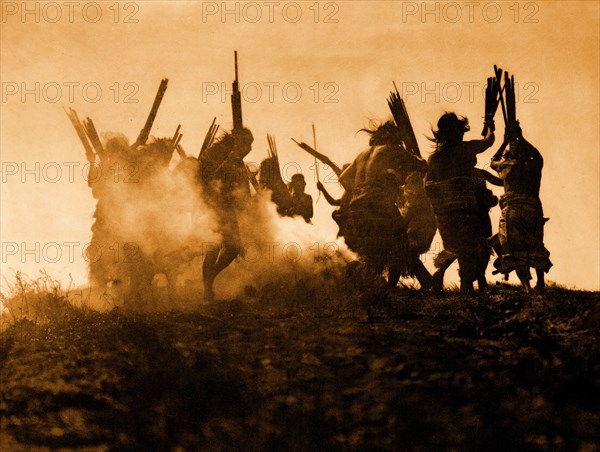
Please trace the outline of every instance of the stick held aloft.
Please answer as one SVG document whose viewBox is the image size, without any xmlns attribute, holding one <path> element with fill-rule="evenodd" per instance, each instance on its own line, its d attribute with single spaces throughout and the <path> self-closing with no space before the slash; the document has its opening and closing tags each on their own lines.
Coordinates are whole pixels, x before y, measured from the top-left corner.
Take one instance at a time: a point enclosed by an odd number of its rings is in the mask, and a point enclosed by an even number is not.
<svg viewBox="0 0 600 452">
<path fill-rule="evenodd" d="M 168 79 L 164 78 L 166 79 L 162 79 L 160 84 L 151 109 L 145 124 L 143 128 L 137 138 L 133 146 L 134 148 L 140 145 L 144 145 L 148 139 L 149 135 L 158 111 L 166 90 L 167 89 Z"/>
<path fill-rule="evenodd" d="M 68 112 L 65 108 L 65 111 L 75 129 L 78 136 L 84 147 L 86 155 L 86 159 L 92 164 L 95 160 L 96 155 L 89 140 L 87 136 L 83 125 L 79 119 L 77 113 L 74 109 L 70 108 Z"/>
<path fill-rule="evenodd" d="M 232 104 L 233 126 L 234 132 L 240 132 L 243 128 L 242 112 L 241 99 L 241 94 L 239 90 L 238 69 L 237 51 L 234 51 L 235 73 L 235 78 L 232 85 L 232 95 L 231 100 Z"/>
</svg>

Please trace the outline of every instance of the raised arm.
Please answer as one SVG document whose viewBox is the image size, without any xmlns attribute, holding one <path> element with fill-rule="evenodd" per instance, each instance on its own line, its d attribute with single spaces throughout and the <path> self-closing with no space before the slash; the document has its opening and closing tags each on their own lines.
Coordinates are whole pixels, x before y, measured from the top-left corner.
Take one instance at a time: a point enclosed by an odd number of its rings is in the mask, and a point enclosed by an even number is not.
<svg viewBox="0 0 600 452">
<path fill-rule="evenodd" d="M 498 172 L 499 172 L 503 154 L 505 149 L 508 144 L 508 140 L 507 142 L 506 138 L 498 150 L 494 155 L 492 158 L 490 167 Z"/>
<path fill-rule="evenodd" d="M 477 168 L 474 168 L 474 172 L 482 178 L 493 185 L 498 186 L 503 186 L 503 180 L 500 178 L 492 174 L 485 170 Z"/>
<path fill-rule="evenodd" d="M 479 140 L 472 140 L 465 143 L 467 151 L 473 156 L 483 152 L 487 149 L 492 146 L 495 140 L 494 130 L 493 123 L 488 125 L 487 134 L 483 139 Z"/>
<path fill-rule="evenodd" d="M 325 155 L 317 151 L 307 144 L 303 142 L 299 142 L 291 138 L 297 145 L 308 153 L 322 162 L 327 165 L 331 167 L 335 174 L 339 177 L 343 170 L 338 166 L 330 159 Z"/>
<path fill-rule="evenodd" d="M 339 181 L 343 188 L 347 191 L 352 191 L 354 188 L 357 169 L 356 160 L 346 168 L 339 176 Z"/>
</svg>

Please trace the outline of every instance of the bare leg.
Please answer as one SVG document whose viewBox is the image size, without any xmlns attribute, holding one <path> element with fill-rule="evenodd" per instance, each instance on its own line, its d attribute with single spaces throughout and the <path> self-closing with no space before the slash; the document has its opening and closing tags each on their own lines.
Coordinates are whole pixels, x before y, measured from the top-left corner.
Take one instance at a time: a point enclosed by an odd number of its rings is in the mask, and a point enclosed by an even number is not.
<svg viewBox="0 0 600 452">
<path fill-rule="evenodd" d="M 432 277 L 419 258 L 418 254 L 413 253 L 411 265 L 410 264 L 411 270 L 419 282 L 422 290 L 428 290 L 432 284 Z M 401 266 L 399 263 L 392 261 L 393 262 L 388 264 L 388 286 L 393 288 L 397 286 L 401 273 Z"/>
<path fill-rule="evenodd" d="M 214 281 L 218 274 L 231 264 L 238 254 L 239 248 L 232 244 L 224 243 L 219 250 L 211 250 L 207 252 L 203 265 L 203 267 L 204 299 L 209 302 L 214 300 Z"/>
<path fill-rule="evenodd" d="M 413 265 L 413 271 L 415 275 L 421 286 L 421 290 L 425 291 L 432 287 L 433 282 L 433 278 L 432 276 L 425 267 L 421 260 L 416 256 Z"/>
<path fill-rule="evenodd" d="M 370 284 L 380 285 L 383 281 L 383 276 L 382 274 L 385 268 L 385 265 L 380 263 L 375 264 L 367 262 L 365 266 L 365 274 Z M 395 283 L 393 279 L 397 277 L 393 274 L 397 271 L 387 269 L 392 272 L 391 279 L 389 276 L 386 284 L 389 286 L 396 287 L 399 277 L 399 273 L 396 280 Z"/>
<path fill-rule="evenodd" d="M 474 291 L 473 285 L 473 281 L 468 281 L 462 278 L 461 277 L 460 287 L 460 291 L 461 295 L 469 295 L 473 293 Z"/>
<path fill-rule="evenodd" d="M 524 288 L 525 292 L 529 292 L 531 290 L 530 281 L 531 277 L 529 269 L 529 267 L 520 266 L 516 268 L 516 272 L 518 277 Z"/>
<path fill-rule="evenodd" d="M 449 267 L 457 258 L 454 256 L 446 259 L 438 265 L 440 265 L 433 275 L 432 280 L 432 291 L 439 292 L 443 290 L 443 281 L 445 272 Z"/>
<path fill-rule="evenodd" d="M 536 269 L 536 275 L 537 279 L 536 284 L 536 289 L 539 293 L 543 293 L 545 290 L 545 285 L 544 276 L 545 274 L 543 270 Z"/>
<path fill-rule="evenodd" d="M 460 291 L 461 295 L 470 295 L 474 292 L 473 283 L 477 278 L 479 272 L 477 268 L 477 262 L 475 257 L 469 254 L 464 254 L 459 256 L 458 257 L 459 268 L 460 284 Z"/>
<path fill-rule="evenodd" d="M 392 264 L 388 266 L 388 279 L 387 284 L 390 288 L 394 288 L 397 286 L 400 276 L 401 273 L 399 267 L 395 265 Z"/>
<path fill-rule="evenodd" d="M 481 276 L 477 279 L 479 292 L 483 293 L 486 292 L 487 292 L 488 286 L 487 281 L 485 275 Z"/>
<path fill-rule="evenodd" d="M 203 264 L 203 275 L 204 297 L 205 301 L 210 302 L 214 300 L 213 282 L 217 274 L 215 271 L 215 266 L 218 258 L 219 250 L 211 250 L 207 251 Z"/>
</svg>

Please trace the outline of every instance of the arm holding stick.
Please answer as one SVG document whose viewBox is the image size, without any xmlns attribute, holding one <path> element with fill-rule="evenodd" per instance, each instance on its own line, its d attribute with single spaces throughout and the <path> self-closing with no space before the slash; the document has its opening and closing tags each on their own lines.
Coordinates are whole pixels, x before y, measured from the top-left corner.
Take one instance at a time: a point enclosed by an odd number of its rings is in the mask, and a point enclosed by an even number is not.
<svg viewBox="0 0 600 452">
<path fill-rule="evenodd" d="M 466 149 L 471 155 L 471 157 L 475 157 L 478 154 L 483 152 L 487 149 L 492 146 L 495 140 L 494 129 L 494 124 L 492 120 L 492 123 L 488 124 L 486 136 L 480 140 L 471 140 L 464 143 L 468 146 Z"/>
<path fill-rule="evenodd" d="M 292 141 L 308 153 L 322 162 L 327 165 L 331 167 L 335 174 L 339 177 L 343 170 L 338 166 L 325 155 L 315 150 L 307 144 L 303 142 L 299 142 L 292 138 Z"/>
<path fill-rule="evenodd" d="M 492 158 L 491 163 L 491 168 L 498 172 L 500 172 L 501 168 L 500 169 L 503 154 L 505 149 L 508 144 L 508 140 L 506 138 L 498 150 L 494 155 Z"/>
<path fill-rule="evenodd" d="M 341 200 L 337 200 L 330 195 L 321 182 L 317 182 L 317 188 L 324 196 L 328 203 L 332 206 L 340 206 L 341 204 Z"/>
</svg>

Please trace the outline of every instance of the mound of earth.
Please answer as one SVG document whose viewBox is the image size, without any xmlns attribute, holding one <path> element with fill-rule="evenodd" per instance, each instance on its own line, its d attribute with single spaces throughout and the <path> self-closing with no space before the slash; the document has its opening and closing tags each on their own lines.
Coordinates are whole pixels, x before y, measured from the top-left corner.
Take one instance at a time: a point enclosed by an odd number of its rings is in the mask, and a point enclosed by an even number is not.
<svg viewBox="0 0 600 452">
<path fill-rule="evenodd" d="M 64 305 L 51 320 L 33 322 L 25 319 L 13 322 L 0 337 L 0 450 L 46 450 L 58 448 L 89 450 L 125 449 L 148 450 L 304 450 L 441 449 L 496 450 L 598 450 L 600 446 L 600 322 L 598 293 L 550 288 L 544 296 L 524 296 L 518 289 L 507 286 L 492 287 L 488 295 L 466 300 L 453 292 L 436 296 L 408 290 L 318 288 L 306 281 L 298 286 L 272 285 L 250 294 L 247 299 L 219 301 L 204 306 L 192 300 L 177 300 L 173 310 L 142 314 L 118 308 L 106 314 Z"/>
</svg>

